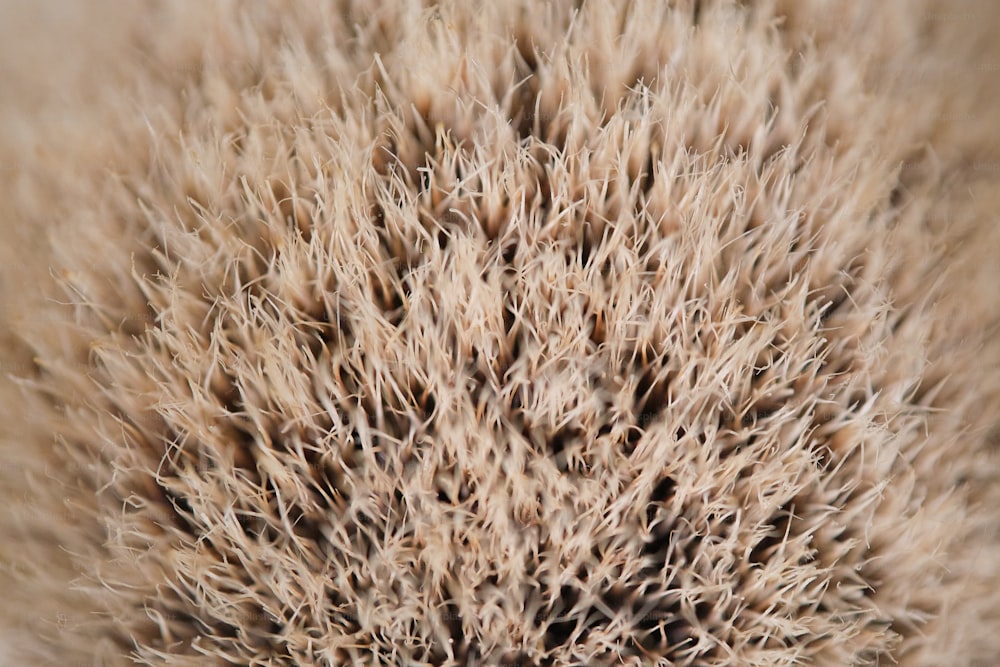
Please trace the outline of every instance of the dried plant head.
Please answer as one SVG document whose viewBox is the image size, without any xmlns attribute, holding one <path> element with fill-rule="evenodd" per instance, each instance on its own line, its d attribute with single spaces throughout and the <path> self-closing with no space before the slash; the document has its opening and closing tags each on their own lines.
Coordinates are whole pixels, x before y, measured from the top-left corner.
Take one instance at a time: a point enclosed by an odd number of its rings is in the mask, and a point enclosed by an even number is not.
<svg viewBox="0 0 1000 667">
<path fill-rule="evenodd" d="M 42 10 L 6 1 L 5 54 L 26 56 L 0 78 L 16 94 L 0 104 L 0 156 L 5 160 L 0 330 L 3 342 L 0 587 L 7 593 L 0 623 L 12 664 L 171 665 L 968 665 L 1000 656 L 1000 410 L 997 273 L 1000 136 L 991 122 L 1000 106 L 999 48 L 989 42 L 998 15 L 991 2 L 764 0 L 418 2 L 414 0 L 317 2 L 93 3 L 68 33 Z M 63 60 L 18 35 L 64 35 Z"/>
</svg>

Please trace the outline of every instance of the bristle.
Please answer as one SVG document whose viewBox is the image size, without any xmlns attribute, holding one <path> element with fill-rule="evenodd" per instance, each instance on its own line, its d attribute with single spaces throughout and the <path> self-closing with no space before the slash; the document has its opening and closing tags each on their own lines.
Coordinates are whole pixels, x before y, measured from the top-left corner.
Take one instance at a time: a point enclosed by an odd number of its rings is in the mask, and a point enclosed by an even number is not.
<svg viewBox="0 0 1000 667">
<path fill-rule="evenodd" d="M 84 21 L 79 57 L 94 65 L 61 92 L 78 106 L 31 100 L 0 106 L 0 153 L 20 166 L 0 187 L 11 260 L 2 273 L 3 405 L 0 578 L 10 600 L 0 619 L 18 664 L 265 665 L 973 665 L 1000 656 L 1000 494 L 996 195 L 1000 179 L 1000 139 L 992 123 L 1000 89 L 986 44 L 999 15 L 988 2 L 883 1 L 445 2 L 142 3 L 108 24 L 113 46 L 98 47 L 103 9 Z"/>
</svg>

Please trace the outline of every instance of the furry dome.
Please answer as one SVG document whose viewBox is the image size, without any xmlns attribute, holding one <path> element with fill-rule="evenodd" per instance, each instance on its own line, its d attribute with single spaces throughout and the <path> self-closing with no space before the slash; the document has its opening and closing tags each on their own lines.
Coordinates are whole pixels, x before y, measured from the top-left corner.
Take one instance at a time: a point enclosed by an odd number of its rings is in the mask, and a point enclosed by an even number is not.
<svg viewBox="0 0 1000 667">
<path fill-rule="evenodd" d="M 1000 656 L 1000 406 L 997 271 L 1000 144 L 996 130 L 998 48 L 986 46 L 997 23 L 991 2 L 888 1 L 464 2 L 273 2 L 94 4 L 68 42 L 69 61 L 32 59 L 0 75 L 21 96 L 0 106 L 0 154 L 12 168 L 3 182 L 3 342 L 0 587 L 9 593 L 1 618 L 13 664 L 166 665 L 966 665 Z M 6 3 L 12 26 L 57 36 L 57 24 Z"/>
</svg>

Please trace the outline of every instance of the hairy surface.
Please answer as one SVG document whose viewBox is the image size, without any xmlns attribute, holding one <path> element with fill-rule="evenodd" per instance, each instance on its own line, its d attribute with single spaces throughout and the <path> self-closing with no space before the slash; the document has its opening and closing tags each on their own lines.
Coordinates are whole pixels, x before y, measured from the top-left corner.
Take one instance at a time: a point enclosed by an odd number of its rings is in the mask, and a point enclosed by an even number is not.
<svg viewBox="0 0 1000 667">
<path fill-rule="evenodd" d="M 0 336 L 3 340 L 0 586 L 9 594 L 0 618 L 17 664 L 186 665 L 966 665 L 1000 656 L 1000 536 L 998 231 L 1000 50 L 987 44 L 998 22 L 991 2 L 853 1 L 501 2 L 275 2 L 95 3 L 64 36 L 66 61 L 5 40 L 9 58 L 31 56 L 0 75 L 14 95 L 0 105 L 0 154 L 5 160 Z M 54 17 L 7 1 L 8 33 L 63 35 Z"/>
</svg>

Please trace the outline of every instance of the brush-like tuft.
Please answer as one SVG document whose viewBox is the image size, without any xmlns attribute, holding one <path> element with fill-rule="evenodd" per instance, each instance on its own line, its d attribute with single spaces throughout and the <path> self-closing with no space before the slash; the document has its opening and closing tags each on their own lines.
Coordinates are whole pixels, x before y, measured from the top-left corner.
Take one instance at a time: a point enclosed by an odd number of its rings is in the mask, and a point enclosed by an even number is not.
<svg viewBox="0 0 1000 667">
<path fill-rule="evenodd" d="M 20 664 L 183 665 L 966 665 L 1000 656 L 1000 491 L 996 244 L 1000 143 L 990 123 L 999 88 L 980 51 L 996 15 L 987 2 L 527 2 L 149 3 L 130 10 L 101 57 L 96 27 L 84 31 L 72 109 L 43 101 L 3 106 L 3 152 L 19 166 L 1 187 L 11 260 L 4 271 L 3 486 L 3 620 Z"/>
</svg>

